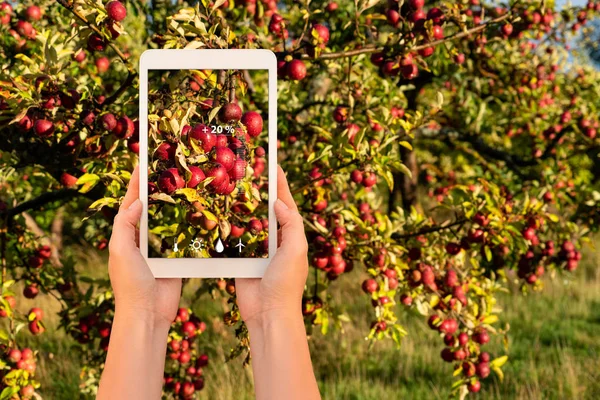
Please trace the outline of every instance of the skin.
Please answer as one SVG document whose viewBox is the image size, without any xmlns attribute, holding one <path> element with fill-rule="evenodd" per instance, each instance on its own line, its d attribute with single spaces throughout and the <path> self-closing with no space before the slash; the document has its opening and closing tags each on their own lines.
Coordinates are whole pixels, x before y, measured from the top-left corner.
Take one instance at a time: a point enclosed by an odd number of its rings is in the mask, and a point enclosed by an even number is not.
<svg viewBox="0 0 600 400">
<path fill-rule="evenodd" d="M 107 357 L 99 388 L 97 400 L 161 399 L 164 368 L 169 327 L 176 316 L 181 293 L 181 278 L 155 279 L 139 250 L 137 226 L 142 212 L 142 204 L 139 198 L 139 174 L 136 167 L 115 222 L 109 248 L 109 274 L 115 297 L 115 312 Z M 236 287 L 241 316 L 248 325 L 256 394 L 257 399 L 296 399 L 311 400 L 320 398 L 312 367 L 301 310 L 301 299 L 308 272 L 307 245 L 302 219 L 293 200 L 284 172 L 278 168 L 278 199 L 275 204 L 275 213 L 281 228 L 278 233 L 279 248 L 262 279 L 236 279 Z"/>
</svg>

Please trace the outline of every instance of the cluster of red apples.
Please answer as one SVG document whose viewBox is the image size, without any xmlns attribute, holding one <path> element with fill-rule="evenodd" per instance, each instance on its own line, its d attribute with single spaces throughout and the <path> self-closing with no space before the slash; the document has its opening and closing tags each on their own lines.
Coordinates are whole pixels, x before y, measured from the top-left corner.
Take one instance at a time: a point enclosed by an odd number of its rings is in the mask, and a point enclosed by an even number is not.
<svg viewBox="0 0 600 400">
<path fill-rule="evenodd" d="M 168 360 L 165 370 L 164 382 L 166 386 L 182 399 L 189 399 L 193 398 L 195 393 L 203 389 L 204 385 L 203 370 L 208 364 L 209 360 L 208 356 L 200 352 L 197 347 L 197 338 L 206 328 L 206 324 L 198 319 L 188 308 L 179 308 L 176 319 L 173 323 L 167 347 L 167 356 Z"/>
</svg>

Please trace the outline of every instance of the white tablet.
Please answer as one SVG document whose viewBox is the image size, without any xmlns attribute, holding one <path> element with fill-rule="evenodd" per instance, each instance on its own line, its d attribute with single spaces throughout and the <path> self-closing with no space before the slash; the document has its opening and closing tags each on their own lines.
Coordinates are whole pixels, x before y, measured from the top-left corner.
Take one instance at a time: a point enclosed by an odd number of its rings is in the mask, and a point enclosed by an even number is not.
<svg viewBox="0 0 600 400">
<path fill-rule="evenodd" d="M 277 225 L 273 208 L 277 193 L 276 124 L 276 56 L 268 50 L 150 50 L 143 53 L 140 63 L 140 197 L 144 205 L 140 228 L 140 248 L 155 277 L 261 277 L 277 248 Z"/>
</svg>

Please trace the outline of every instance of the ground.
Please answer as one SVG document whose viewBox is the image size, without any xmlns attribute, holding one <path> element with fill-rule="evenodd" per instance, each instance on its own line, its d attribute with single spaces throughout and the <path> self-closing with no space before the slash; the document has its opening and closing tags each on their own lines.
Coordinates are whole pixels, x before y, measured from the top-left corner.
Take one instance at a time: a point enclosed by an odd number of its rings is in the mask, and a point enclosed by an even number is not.
<svg viewBox="0 0 600 400">
<path fill-rule="evenodd" d="M 500 302 L 504 308 L 502 321 L 510 324 L 509 360 L 504 369 L 505 381 L 501 384 L 495 376 L 486 380 L 479 398 L 492 399 L 578 399 L 600 399 L 600 267 L 600 250 L 590 248 L 585 253 L 585 261 L 570 281 L 559 276 L 546 278 L 547 284 L 544 292 L 521 295 L 516 288 L 501 297 Z M 312 357 L 323 398 L 340 400 L 401 399 L 446 399 L 452 382 L 451 365 L 441 362 L 439 355 L 441 342 L 426 325 L 422 317 L 404 312 L 402 319 L 409 333 L 398 351 L 391 342 L 377 343 L 370 349 L 364 339 L 370 318 L 370 308 L 357 283 L 356 271 L 343 277 L 336 283 L 340 288 L 334 296 L 346 299 L 348 314 L 353 317 L 354 324 L 347 324 L 344 334 L 334 330 L 326 336 L 316 333 L 310 340 Z M 201 303 L 193 305 L 194 310 L 209 323 L 203 344 L 212 361 L 205 372 L 207 385 L 199 398 L 212 400 L 253 399 L 251 370 L 241 367 L 241 360 L 222 363 L 235 340 L 230 330 L 224 326 L 217 314 L 224 304 L 206 299 Z M 81 365 L 63 331 L 56 331 L 57 316 L 46 317 L 48 331 L 40 337 L 32 337 L 26 332 L 21 333 L 37 348 L 43 349 L 38 368 L 38 377 L 43 385 L 42 394 L 46 399 L 73 399 L 79 397 L 78 386 Z M 58 307 L 56 301 L 47 296 L 33 300 L 17 298 L 21 308 L 41 305 L 47 316 Z M 86 249 L 87 269 L 91 275 L 102 276 L 106 267 L 105 256 L 91 257 Z M 497 338 L 492 347 L 494 356 L 503 352 L 501 342 Z"/>
</svg>

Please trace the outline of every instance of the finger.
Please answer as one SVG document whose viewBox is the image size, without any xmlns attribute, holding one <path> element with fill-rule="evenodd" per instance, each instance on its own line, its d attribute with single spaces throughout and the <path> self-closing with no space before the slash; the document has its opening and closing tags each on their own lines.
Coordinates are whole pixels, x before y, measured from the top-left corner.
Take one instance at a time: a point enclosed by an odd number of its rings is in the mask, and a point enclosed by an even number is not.
<svg viewBox="0 0 600 400">
<path fill-rule="evenodd" d="M 290 250 L 294 247 L 297 251 L 306 253 L 308 247 L 304 229 L 303 219 L 297 210 L 289 208 L 281 199 L 278 199 L 275 204 L 275 213 L 278 221 L 281 227 L 281 248 L 289 246 Z"/>
<path fill-rule="evenodd" d="M 140 167 L 136 166 L 133 172 L 132 172 L 127 191 L 121 204 L 120 209 L 128 209 L 132 205 L 135 200 L 139 198 L 139 168 Z"/>
<path fill-rule="evenodd" d="M 142 211 L 142 202 L 137 198 L 127 209 L 121 208 L 114 221 L 113 231 L 110 239 L 109 248 L 111 254 L 119 255 L 120 254 L 129 254 L 133 249 L 137 250 L 136 239 L 136 235 L 137 225 L 140 219 Z"/>
<path fill-rule="evenodd" d="M 285 173 L 282 168 L 278 166 L 277 182 L 277 186 L 278 198 L 290 209 L 297 211 L 297 207 L 290 190 Z"/>
</svg>

